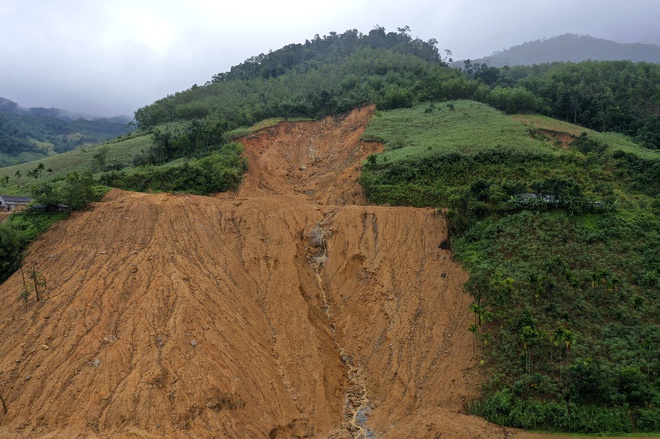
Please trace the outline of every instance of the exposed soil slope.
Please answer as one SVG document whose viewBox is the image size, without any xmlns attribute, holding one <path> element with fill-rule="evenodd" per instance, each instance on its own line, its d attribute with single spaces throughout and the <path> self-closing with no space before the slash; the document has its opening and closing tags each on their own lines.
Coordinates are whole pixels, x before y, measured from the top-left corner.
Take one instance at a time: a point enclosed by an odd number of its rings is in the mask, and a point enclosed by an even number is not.
<svg viewBox="0 0 660 439">
<path fill-rule="evenodd" d="M 58 224 L 30 247 L 25 267 L 35 266 L 47 283 L 46 299 L 25 305 L 17 300 L 23 286 L 20 274 L 13 275 L 0 291 L 0 393 L 8 410 L 0 406 L 0 437 L 87 438 L 223 437 L 288 438 L 403 438 L 504 438 L 505 431 L 461 412 L 464 401 L 476 395 L 479 380 L 473 365 L 467 298 L 460 289 L 467 276 L 438 245 L 446 237 L 445 221 L 432 210 L 366 206 L 355 180 L 361 162 L 379 146 L 360 142 L 359 137 L 373 110 L 364 108 L 340 120 L 280 124 L 244 140 L 251 169 L 237 195 L 210 197 L 113 191 L 102 201 Z"/>
</svg>

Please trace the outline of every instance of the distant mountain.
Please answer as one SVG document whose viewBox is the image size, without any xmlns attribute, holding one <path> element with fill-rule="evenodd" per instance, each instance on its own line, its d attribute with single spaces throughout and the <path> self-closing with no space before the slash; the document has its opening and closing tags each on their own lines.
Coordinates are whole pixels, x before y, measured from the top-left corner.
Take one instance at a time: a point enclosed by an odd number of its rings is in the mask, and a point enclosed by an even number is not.
<svg viewBox="0 0 660 439">
<path fill-rule="evenodd" d="M 0 112 L 6 112 L 19 113 L 25 111 L 25 109 L 21 107 L 16 103 L 8 99 L 1 97 L 0 98 Z"/>
<path fill-rule="evenodd" d="M 127 117 L 99 118 L 73 113 L 65 110 L 54 108 L 25 108 L 8 99 L 0 97 L 0 166 L 4 166 L 38 159 L 46 156 L 68 151 L 83 145 L 100 143 L 130 132 L 133 128 L 128 125 L 131 119 Z"/>
<path fill-rule="evenodd" d="M 52 108 L 38 107 L 25 108 L 14 102 L 6 98 L 0 97 L 0 113 L 7 112 L 24 115 L 24 114 L 47 116 L 65 120 L 76 120 L 83 119 L 91 121 L 109 121 L 117 123 L 128 124 L 131 120 L 131 118 L 127 116 L 119 116 L 108 118 L 100 118 L 81 113 L 75 113 L 62 109 L 51 107 Z"/>
<path fill-rule="evenodd" d="M 633 44 L 619 43 L 586 35 L 565 34 L 560 36 L 528 42 L 510 48 L 480 59 L 472 60 L 472 63 L 486 64 L 493 67 L 540 64 L 561 61 L 579 62 L 589 60 L 609 61 L 616 60 L 629 60 L 635 62 L 643 61 L 654 63 L 660 63 L 660 46 L 649 44 L 637 43 Z"/>
</svg>

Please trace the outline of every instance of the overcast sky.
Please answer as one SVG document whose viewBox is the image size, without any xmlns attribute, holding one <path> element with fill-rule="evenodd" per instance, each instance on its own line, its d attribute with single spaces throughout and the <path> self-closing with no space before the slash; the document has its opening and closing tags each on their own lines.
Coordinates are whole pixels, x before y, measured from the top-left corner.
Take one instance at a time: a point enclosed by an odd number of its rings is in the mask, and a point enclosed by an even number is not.
<svg viewBox="0 0 660 439">
<path fill-rule="evenodd" d="M 0 0 L 0 95 L 27 107 L 54 107 L 98 116 L 133 115 L 135 110 L 165 96 L 206 82 L 216 73 L 222 72 L 252 56 L 334 31 L 340 33 L 352 28 L 366 34 L 378 24 L 390 32 L 408 24 L 413 37 L 438 40 L 439 49 L 452 49 L 454 59 L 479 58 L 524 42 L 568 33 L 583 34 L 616 41 L 660 44 L 660 0 L 335 0 L 328 2 L 293 0 L 47 0 Z"/>
</svg>

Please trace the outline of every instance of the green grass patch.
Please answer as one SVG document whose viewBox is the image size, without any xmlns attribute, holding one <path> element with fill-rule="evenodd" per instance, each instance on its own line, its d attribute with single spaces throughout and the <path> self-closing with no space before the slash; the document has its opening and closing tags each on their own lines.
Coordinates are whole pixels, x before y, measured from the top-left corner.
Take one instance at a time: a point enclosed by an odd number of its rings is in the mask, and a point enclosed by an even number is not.
<svg viewBox="0 0 660 439">
<path fill-rule="evenodd" d="M 660 158 L 660 150 L 652 150 L 641 146 L 629 137 L 623 134 L 611 132 L 602 133 L 563 121 L 546 116 L 538 115 L 525 114 L 508 116 L 514 120 L 522 123 L 532 129 L 537 129 L 553 131 L 559 133 L 566 133 L 577 138 L 585 132 L 594 139 L 607 145 L 610 151 L 618 150 L 622 150 L 629 153 L 633 153 L 645 159 L 656 159 Z"/>
<path fill-rule="evenodd" d="M 378 113 L 364 132 L 363 138 L 367 140 L 383 140 L 387 149 L 386 153 L 379 156 L 379 160 L 392 161 L 424 158 L 440 153 L 444 154 L 455 153 L 471 155 L 488 148 L 509 152 L 541 153 L 555 155 L 557 151 L 548 144 L 531 138 L 525 125 L 511 119 L 488 105 L 473 101 L 458 100 L 446 103 L 420 105 L 411 109 L 402 109 Z"/>
<path fill-rule="evenodd" d="M 228 138 L 235 140 L 241 137 L 247 136 L 257 132 L 263 129 L 275 126 L 281 122 L 286 121 L 294 122 L 305 121 L 311 121 L 315 119 L 301 117 L 285 118 L 279 117 L 274 118 L 268 118 L 256 123 L 249 127 L 243 127 L 232 130 L 227 133 Z"/>
<path fill-rule="evenodd" d="M 579 136 L 583 132 L 587 132 L 590 136 L 597 132 L 571 123 L 545 116 L 536 114 L 515 114 L 508 116 L 513 120 L 517 121 L 536 129 L 552 130 L 551 131 L 567 133 L 575 137 Z"/>
<path fill-rule="evenodd" d="M 522 193 L 544 194 L 562 198 L 566 207 L 573 210 L 577 199 L 582 211 L 609 203 L 630 201 L 639 195 L 648 197 L 642 203 L 651 203 L 660 190 L 660 157 L 654 152 L 640 147 L 619 135 L 604 135 L 597 133 L 576 137 L 572 147 L 558 146 L 553 139 L 534 135 L 536 129 L 566 129 L 570 125 L 562 122 L 552 123 L 546 118 L 539 118 L 534 126 L 515 120 L 486 105 L 469 101 L 458 101 L 441 104 L 424 105 L 413 108 L 381 112 L 374 118 L 365 132 L 363 139 L 383 141 L 388 149 L 385 153 L 370 157 L 364 167 L 360 182 L 373 202 L 422 206 L 456 206 L 470 202 L 464 199 L 466 190 L 472 193 L 472 210 L 487 212 L 503 212 L 521 207 L 507 203 L 512 197 Z M 584 129 L 572 125 L 570 131 L 584 133 Z"/>
</svg>

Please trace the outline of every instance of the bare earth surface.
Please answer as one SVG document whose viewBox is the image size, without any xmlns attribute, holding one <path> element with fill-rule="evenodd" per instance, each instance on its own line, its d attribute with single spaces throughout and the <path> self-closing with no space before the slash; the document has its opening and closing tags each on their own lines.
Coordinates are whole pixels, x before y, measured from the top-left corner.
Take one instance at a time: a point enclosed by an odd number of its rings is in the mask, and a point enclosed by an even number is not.
<svg viewBox="0 0 660 439">
<path fill-rule="evenodd" d="M 364 108 L 340 120 L 282 123 L 243 140 L 251 167 L 238 193 L 208 197 L 111 191 L 104 200 L 56 225 L 30 248 L 24 267 L 35 266 L 47 283 L 46 300 L 25 305 L 18 300 L 22 285 L 20 273 L 11 277 L 0 289 L 0 397 L 0 437 L 5 438 L 396 438 L 508 438 L 508 431 L 463 413 L 463 403 L 478 394 L 480 378 L 473 361 L 468 312 L 469 297 L 460 291 L 467 275 L 439 245 L 446 236 L 446 222 L 431 209 L 367 207 L 356 180 L 361 162 L 381 146 L 358 140 L 373 110 Z"/>
</svg>

